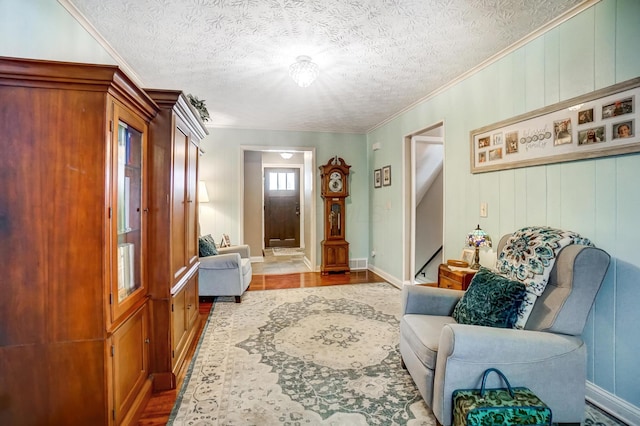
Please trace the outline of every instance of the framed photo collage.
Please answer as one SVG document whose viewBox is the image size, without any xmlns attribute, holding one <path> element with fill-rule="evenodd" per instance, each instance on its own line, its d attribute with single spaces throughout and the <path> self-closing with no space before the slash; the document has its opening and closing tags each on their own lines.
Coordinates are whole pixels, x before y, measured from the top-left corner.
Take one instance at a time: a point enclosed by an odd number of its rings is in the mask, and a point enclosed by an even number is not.
<svg viewBox="0 0 640 426">
<path fill-rule="evenodd" d="M 640 151 L 640 136 L 636 127 L 640 121 L 640 116 L 637 102 L 640 97 L 640 77 L 607 88 L 503 121 L 471 132 L 471 172 L 475 173 L 553 163 L 629 153 Z"/>
</svg>

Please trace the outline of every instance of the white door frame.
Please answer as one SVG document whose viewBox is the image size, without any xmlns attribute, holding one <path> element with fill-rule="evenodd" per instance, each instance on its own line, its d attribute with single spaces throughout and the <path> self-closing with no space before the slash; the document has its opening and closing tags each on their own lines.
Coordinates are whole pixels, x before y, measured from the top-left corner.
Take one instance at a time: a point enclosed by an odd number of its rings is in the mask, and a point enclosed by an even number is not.
<svg viewBox="0 0 640 426">
<path fill-rule="evenodd" d="M 405 187 L 405 194 L 409 193 L 410 197 L 405 197 L 404 212 L 404 226 L 405 232 L 403 248 L 404 266 L 405 264 L 403 282 L 406 284 L 415 284 L 415 260 L 416 206 L 416 138 L 422 142 L 438 144 L 444 144 L 444 119 L 431 125 L 419 130 L 413 132 L 404 136 L 403 150 Z M 424 133 L 440 128 L 442 127 L 443 137 L 424 136 Z M 443 253 L 444 251 L 444 234 L 446 215 L 443 213 Z M 444 158 L 443 161 L 443 187 L 445 178 L 444 169 Z"/>
<path fill-rule="evenodd" d="M 241 202 L 239 206 L 240 226 L 240 237 L 242 241 L 244 237 L 244 216 L 245 212 L 244 203 L 244 163 L 245 151 L 270 152 L 282 152 L 303 153 L 305 166 L 309 162 L 309 171 L 304 166 L 301 170 L 301 197 L 303 197 L 304 191 L 309 190 L 311 191 L 309 227 L 309 259 L 310 265 L 308 265 L 312 271 L 318 270 L 317 254 L 318 252 L 317 245 L 316 218 L 317 214 L 316 173 L 316 147 L 310 147 L 274 146 L 256 145 L 242 145 L 238 175 L 239 183 L 242 192 L 240 195 Z M 264 213 L 262 216 L 262 244 L 264 249 Z M 304 228 L 301 227 L 301 243 L 305 240 L 305 245 L 308 243 L 304 237 Z M 262 205 L 264 205 L 264 183 L 262 186 Z M 285 166 L 292 168 L 291 163 Z M 301 218 L 301 226 L 305 221 Z"/>
</svg>

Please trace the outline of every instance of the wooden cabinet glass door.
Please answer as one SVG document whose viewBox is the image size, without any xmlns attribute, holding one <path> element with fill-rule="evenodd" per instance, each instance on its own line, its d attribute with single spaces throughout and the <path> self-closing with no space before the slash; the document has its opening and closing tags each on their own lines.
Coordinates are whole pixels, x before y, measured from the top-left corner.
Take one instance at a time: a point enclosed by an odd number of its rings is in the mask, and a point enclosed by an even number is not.
<svg viewBox="0 0 640 426">
<path fill-rule="evenodd" d="M 144 185 L 144 158 L 147 126 L 145 122 L 127 110 L 116 106 L 114 108 L 114 127 L 115 137 L 113 153 L 113 179 L 115 190 L 113 207 L 114 211 L 115 245 L 112 263 L 112 292 L 111 296 L 112 306 L 112 320 L 114 320 L 144 295 L 144 277 L 143 262 L 146 197 Z"/>
</svg>

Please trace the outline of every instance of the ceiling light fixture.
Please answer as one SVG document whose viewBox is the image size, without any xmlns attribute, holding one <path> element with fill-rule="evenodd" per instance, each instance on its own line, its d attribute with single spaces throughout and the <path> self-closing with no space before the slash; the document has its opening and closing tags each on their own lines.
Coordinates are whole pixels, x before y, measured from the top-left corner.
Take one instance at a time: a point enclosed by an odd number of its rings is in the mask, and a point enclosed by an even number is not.
<svg viewBox="0 0 640 426">
<path fill-rule="evenodd" d="M 310 56 L 301 55 L 296 58 L 296 62 L 289 67 L 289 74 L 294 81 L 301 87 L 308 87 L 315 81 L 319 74 L 319 68 L 317 64 L 311 61 Z"/>
<path fill-rule="evenodd" d="M 287 160 L 291 158 L 292 158 L 293 154 L 288 152 L 283 152 L 279 154 L 283 159 Z"/>
</svg>

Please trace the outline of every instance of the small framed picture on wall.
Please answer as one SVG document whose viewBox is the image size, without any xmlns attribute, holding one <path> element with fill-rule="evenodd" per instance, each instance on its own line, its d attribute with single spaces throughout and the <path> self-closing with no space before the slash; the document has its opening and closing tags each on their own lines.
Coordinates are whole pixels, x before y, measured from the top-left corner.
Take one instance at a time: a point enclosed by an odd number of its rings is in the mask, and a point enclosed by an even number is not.
<svg viewBox="0 0 640 426">
<path fill-rule="evenodd" d="M 391 184 L 391 166 L 389 165 L 382 168 L 382 182 L 383 186 L 390 186 Z"/>
<path fill-rule="evenodd" d="M 374 171 L 374 188 L 380 188 L 382 185 L 382 176 L 381 169 L 377 169 L 375 170 Z"/>
</svg>

